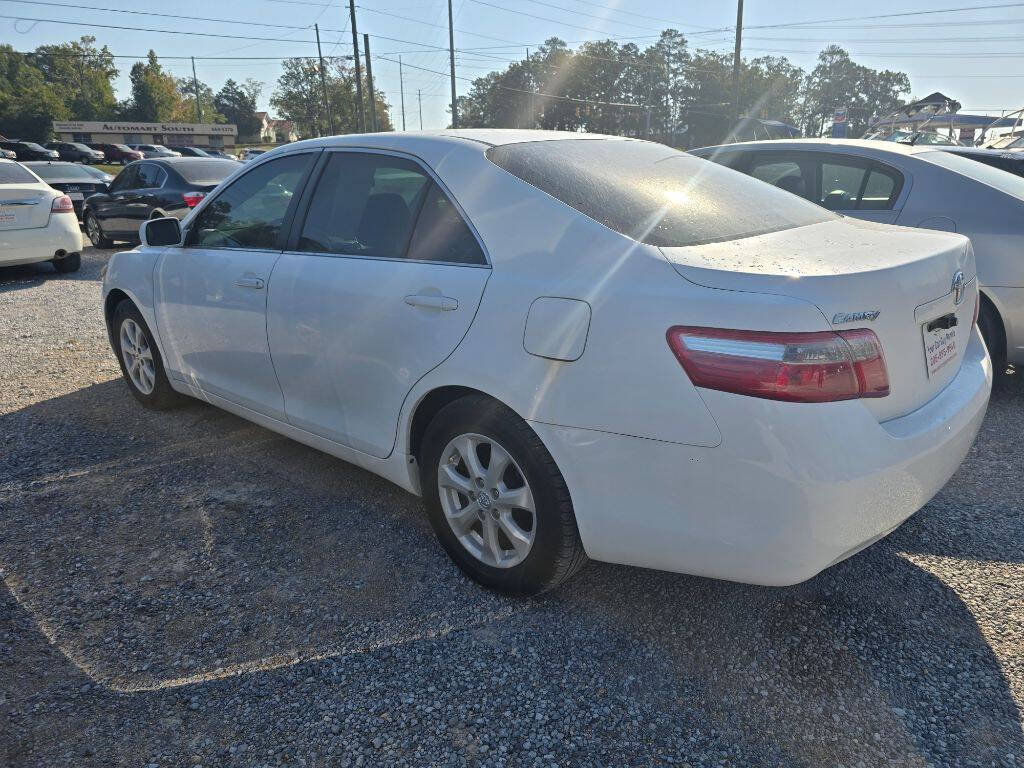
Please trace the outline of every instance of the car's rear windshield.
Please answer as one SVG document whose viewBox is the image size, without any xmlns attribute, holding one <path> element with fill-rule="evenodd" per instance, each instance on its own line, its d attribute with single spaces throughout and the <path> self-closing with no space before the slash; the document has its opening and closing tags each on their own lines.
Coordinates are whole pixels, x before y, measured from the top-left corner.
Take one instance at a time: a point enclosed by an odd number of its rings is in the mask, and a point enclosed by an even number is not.
<svg viewBox="0 0 1024 768">
<path fill-rule="evenodd" d="M 87 171 L 82 166 L 70 163 L 58 164 L 51 164 L 43 163 L 36 165 L 30 165 L 31 170 L 44 180 L 69 179 L 79 179 L 92 181 L 94 177 Z"/>
<path fill-rule="evenodd" d="M 23 183 L 38 184 L 39 180 L 18 163 L 10 162 L 0 162 L 0 184 L 18 184 Z"/>
<path fill-rule="evenodd" d="M 178 172 L 187 183 L 199 185 L 217 184 L 233 172 L 239 168 L 239 164 L 233 161 L 224 159 L 196 159 L 185 162 L 178 162 L 173 165 L 174 170 Z"/>
<path fill-rule="evenodd" d="M 918 154 L 919 158 L 948 169 L 1024 201 L 1024 179 L 1012 173 L 954 152 L 942 151 L 929 151 Z"/>
<path fill-rule="evenodd" d="M 643 243 L 667 248 L 749 237 L 833 219 L 836 215 L 796 196 L 735 171 L 660 144 L 642 141 L 614 139 L 573 139 L 512 144 L 489 148 L 487 157 L 498 166 L 614 230 Z"/>
</svg>

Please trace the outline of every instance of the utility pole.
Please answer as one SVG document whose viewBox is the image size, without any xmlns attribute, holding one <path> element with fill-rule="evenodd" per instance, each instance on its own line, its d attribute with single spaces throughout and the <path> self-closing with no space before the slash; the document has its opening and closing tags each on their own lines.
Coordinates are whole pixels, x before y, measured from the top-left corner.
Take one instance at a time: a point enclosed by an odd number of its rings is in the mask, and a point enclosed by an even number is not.
<svg viewBox="0 0 1024 768">
<path fill-rule="evenodd" d="M 735 32 L 735 42 L 733 68 L 733 90 L 732 123 L 727 130 L 732 131 L 740 117 L 740 78 L 741 44 L 743 17 L 743 0 L 737 0 L 737 20 Z"/>
<path fill-rule="evenodd" d="M 202 115 L 200 105 L 199 89 L 195 66 L 194 57 L 192 57 L 191 60 L 193 72 L 193 81 L 195 97 L 194 113 L 196 122 L 201 124 L 202 120 Z"/>
<path fill-rule="evenodd" d="M 423 130 L 422 109 L 422 105 L 421 90 L 417 89 L 418 102 L 419 106 L 419 124 L 420 130 Z"/>
<path fill-rule="evenodd" d="M 451 91 L 451 100 L 452 128 L 458 128 L 456 86 L 453 21 L 452 0 L 448 0 L 449 41 L 450 65 Z"/>
<path fill-rule="evenodd" d="M 365 132 L 365 123 L 364 106 L 362 92 L 361 67 L 358 43 L 358 36 L 356 24 L 355 0 L 349 0 L 350 10 L 350 19 L 352 31 L 356 85 L 356 93 L 358 109 L 357 113 L 358 127 L 359 132 Z"/>
<path fill-rule="evenodd" d="M 318 24 L 314 24 L 318 49 L 319 67 L 319 71 L 322 89 L 324 104 L 328 119 L 328 123 L 330 135 L 335 135 L 335 129 L 333 117 L 326 80 L 324 62 L 321 47 Z"/>
<path fill-rule="evenodd" d="M 376 109 L 371 58 L 369 36 L 364 33 L 364 54 L 366 58 L 366 67 L 369 102 L 370 128 L 372 132 L 377 132 Z"/>
<path fill-rule="evenodd" d="M 532 90 L 529 95 L 530 111 L 530 119 L 528 127 L 529 129 L 533 129 L 536 125 L 535 99 Z M 526 64 L 529 65 L 530 54 L 530 50 L 527 46 L 526 51 Z"/>
<path fill-rule="evenodd" d="M 399 66 L 400 88 L 402 123 L 403 132 L 406 131 L 406 119 L 404 101 L 404 87 L 402 63 L 401 55 L 399 53 L 398 58 Z"/>
</svg>

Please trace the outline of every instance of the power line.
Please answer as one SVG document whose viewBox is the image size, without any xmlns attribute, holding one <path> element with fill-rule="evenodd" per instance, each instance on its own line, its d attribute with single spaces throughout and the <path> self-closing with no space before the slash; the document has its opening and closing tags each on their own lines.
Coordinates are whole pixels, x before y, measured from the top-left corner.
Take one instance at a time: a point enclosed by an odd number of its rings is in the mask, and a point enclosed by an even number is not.
<svg viewBox="0 0 1024 768">
<path fill-rule="evenodd" d="M 364 11 L 396 18 L 434 28 L 447 30 L 447 25 L 435 24 L 403 15 L 382 11 L 366 7 L 358 4 L 357 8 Z M 521 44 L 515 42 L 507 39 L 478 33 L 460 29 L 454 30 L 461 34 L 488 39 L 500 42 L 504 42 L 521 47 Z M 1 1 L 10 1 L 8 0 L 0 0 Z"/>
</svg>

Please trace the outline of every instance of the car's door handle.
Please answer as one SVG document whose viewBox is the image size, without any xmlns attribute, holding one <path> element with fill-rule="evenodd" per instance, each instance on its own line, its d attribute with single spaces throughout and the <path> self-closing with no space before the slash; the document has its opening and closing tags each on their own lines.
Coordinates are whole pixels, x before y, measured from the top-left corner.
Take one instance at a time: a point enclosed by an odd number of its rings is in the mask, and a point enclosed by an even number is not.
<svg viewBox="0 0 1024 768">
<path fill-rule="evenodd" d="M 256 289 L 262 289 L 266 283 L 262 278 L 247 277 L 243 277 L 235 280 L 235 285 L 240 287 Z"/>
<path fill-rule="evenodd" d="M 416 294 L 405 296 L 405 303 L 411 306 L 435 309 L 446 311 L 452 311 L 458 309 L 458 302 L 456 299 L 444 296 Z"/>
</svg>

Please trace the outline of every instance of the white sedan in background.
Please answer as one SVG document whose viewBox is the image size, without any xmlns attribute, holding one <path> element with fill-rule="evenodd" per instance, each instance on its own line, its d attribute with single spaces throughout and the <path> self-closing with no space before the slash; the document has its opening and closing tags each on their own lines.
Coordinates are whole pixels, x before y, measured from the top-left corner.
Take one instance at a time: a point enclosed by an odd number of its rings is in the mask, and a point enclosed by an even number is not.
<svg viewBox="0 0 1024 768">
<path fill-rule="evenodd" d="M 762 584 L 788 584 L 804 580 L 885 535 L 928 501 L 959 467 L 983 419 L 992 383 L 989 359 L 974 322 L 978 298 L 974 256 L 966 237 L 852 221 L 727 169 L 658 144 L 568 133 L 484 130 L 333 137 L 289 144 L 240 167 L 185 218 L 146 221 L 140 247 L 111 257 L 102 294 L 110 339 L 132 394 L 145 406 L 163 409 L 189 394 L 376 473 L 423 497 L 436 534 L 457 565 L 486 586 L 514 593 L 536 593 L 563 582 L 590 558 Z"/>
<path fill-rule="evenodd" d="M 72 200 L 68 195 L 51 187 L 35 174 L 19 163 L 0 158 L 0 267 L 50 261 L 57 271 L 63 273 L 77 271 L 80 267 L 82 236 Z"/>
<path fill-rule="evenodd" d="M 979 324 L 993 359 L 1000 368 L 1006 361 L 1024 367 L 1024 228 L 1024 179 L 976 160 L 952 148 L 923 145 L 910 146 L 890 141 L 809 139 L 742 143 L 697 149 L 692 152 L 768 182 L 846 216 L 913 227 L 962 233 L 970 238 L 975 250 L 982 299 Z"/>
</svg>

